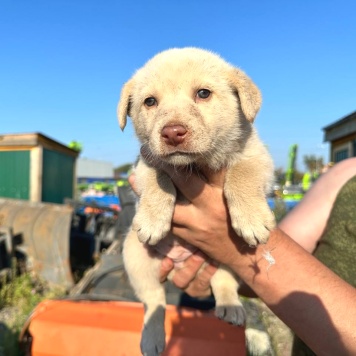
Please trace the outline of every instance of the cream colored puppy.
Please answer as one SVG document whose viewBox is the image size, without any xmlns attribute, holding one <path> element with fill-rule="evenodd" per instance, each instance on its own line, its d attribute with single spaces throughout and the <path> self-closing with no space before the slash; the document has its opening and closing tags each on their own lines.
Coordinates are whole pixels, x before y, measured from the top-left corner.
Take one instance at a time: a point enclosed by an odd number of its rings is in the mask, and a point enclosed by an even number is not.
<svg viewBox="0 0 356 356">
<path fill-rule="evenodd" d="M 218 171 L 223 167 L 227 168 L 224 190 L 233 228 L 250 246 L 267 242 L 270 230 L 275 226 L 274 217 L 264 197 L 273 183 L 273 163 L 265 147 L 258 137 L 252 124 L 261 105 L 261 97 L 258 89 L 246 74 L 226 62 L 215 54 L 198 48 L 169 49 L 155 56 L 124 85 L 118 107 L 118 116 L 121 129 L 125 128 L 127 116 L 131 117 L 137 135 L 141 143 L 147 146 L 155 158 L 178 167 L 187 167 L 187 174 L 193 169 L 208 168 Z M 137 212 L 124 244 L 124 263 L 131 283 L 138 297 L 145 305 L 144 325 L 140 349 L 144 355 L 158 355 L 163 351 L 165 344 L 164 322 L 165 292 L 158 278 L 161 258 L 163 253 L 180 262 L 194 251 L 193 247 L 182 244 L 169 234 L 176 197 L 176 190 L 169 176 L 141 158 L 136 169 L 137 186 L 140 196 Z M 236 277 L 222 265 L 211 280 L 212 289 L 216 300 L 216 313 L 218 317 L 237 325 L 244 324 L 245 314 L 237 293 L 238 285 Z"/>
</svg>

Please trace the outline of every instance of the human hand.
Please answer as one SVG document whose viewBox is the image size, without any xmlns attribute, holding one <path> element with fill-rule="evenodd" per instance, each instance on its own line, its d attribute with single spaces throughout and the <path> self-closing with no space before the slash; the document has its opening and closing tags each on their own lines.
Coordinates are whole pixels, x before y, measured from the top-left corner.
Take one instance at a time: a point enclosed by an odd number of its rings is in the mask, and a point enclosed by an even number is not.
<svg viewBox="0 0 356 356">
<path fill-rule="evenodd" d="M 133 172 L 129 175 L 128 180 L 128 181 L 132 189 L 136 194 L 137 196 L 138 194 L 136 184 L 136 176 L 134 172 Z"/>
<path fill-rule="evenodd" d="M 217 269 L 216 263 L 209 262 L 209 258 L 200 252 L 195 253 L 183 262 L 183 268 L 175 269 L 173 277 L 171 281 L 179 288 L 183 290 L 192 297 L 202 298 L 210 296 L 212 292 L 211 293 L 210 281 Z M 174 264 L 170 258 L 167 257 L 162 260 L 160 271 L 160 281 L 163 282 L 167 279 L 168 274 L 172 271 Z"/>
<path fill-rule="evenodd" d="M 171 178 L 173 182 L 178 189 L 190 203 L 176 203 L 172 221 L 172 230 L 173 234 L 196 246 L 214 260 L 224 264 L 229 265 L 234 262 L 237 256 L 237 249 L 249 249 L 248 245 L 236 235 L 231 225 L 227 205 L 224 197 L 223 190 L 225 175 L 225 169 L 218 172 L 213 172 L 207 169 L 196 174 L 186 171 L 186 168 L 173 167 L 160 161 L 156 162 L 146 147 L 142 146 L 141 151 L 142 156 L 147 158 L 150 164 L 155 165 L 166 172 Z"/>
</svg>

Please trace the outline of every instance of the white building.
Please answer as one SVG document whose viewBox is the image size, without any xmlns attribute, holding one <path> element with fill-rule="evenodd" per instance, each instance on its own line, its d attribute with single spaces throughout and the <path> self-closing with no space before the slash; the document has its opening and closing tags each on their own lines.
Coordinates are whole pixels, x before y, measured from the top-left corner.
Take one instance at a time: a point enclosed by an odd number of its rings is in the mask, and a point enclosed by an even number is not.
<svg viewBox="0 0 356 356">
<path fill-rule="evenodd" d="M 77 161 L 76 174 L 78 182 L 88 182 L 88 183 L 96 181 L 106 181 L 114 179 L 114 168 L 112 163 L 110 162 L 96 160 L 84 158 L 78 158 Z"/>
</svg>

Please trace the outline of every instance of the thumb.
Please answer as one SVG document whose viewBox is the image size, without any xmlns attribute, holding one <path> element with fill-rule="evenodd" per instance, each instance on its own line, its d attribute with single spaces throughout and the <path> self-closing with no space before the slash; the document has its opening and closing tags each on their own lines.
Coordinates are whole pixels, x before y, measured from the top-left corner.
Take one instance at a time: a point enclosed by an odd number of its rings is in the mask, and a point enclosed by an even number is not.
<svg viewBox="0 0 356 356">
<path fill-rule="evenodd" d="M 170 271 L 173 269 L 174 265 L 173 261 L 169 258 L 167 257 L 162 260 L 160 269 L 159 274 L 159 279 L 161 283 L 165 282 Z"/>
</svg>

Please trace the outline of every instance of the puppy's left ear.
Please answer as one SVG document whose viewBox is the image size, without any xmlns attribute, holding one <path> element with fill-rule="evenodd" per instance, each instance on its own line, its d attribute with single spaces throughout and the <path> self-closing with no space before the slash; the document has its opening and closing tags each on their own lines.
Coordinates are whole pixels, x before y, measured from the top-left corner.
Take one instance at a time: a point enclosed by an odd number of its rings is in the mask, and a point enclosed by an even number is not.
<svg viewBox="0 0 356 356">
<path fill-rule="evenodd" d="M 247 75 L 242 71 L 238 69 L 234 68 L 230 74 L 229 79 L 237 91 L 240 100 L 241 108 L 244 114 L 248 121 L 253 122 L 261 106 L 262 100 L 260 91 L 257 87 Z"/>
<path fill-rule="evenodd" d="M 127 82 L 124 85 L 121 92 L 120 99 L 119 104 L 118 102 L 117 113 L 118 119 L 121 130 L 124 130 L 127 120 L 127 116 L 131 114 L 129 114 L 130 108 L 130 98 L 132 94 L 133 85 L 133 81 L 132 79 Z"/>
</svg>

